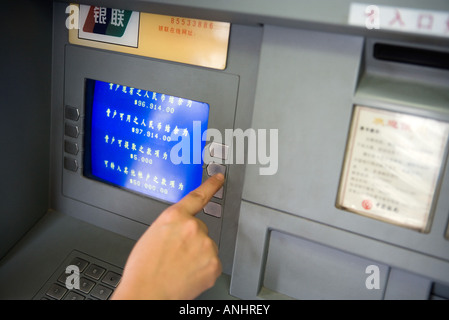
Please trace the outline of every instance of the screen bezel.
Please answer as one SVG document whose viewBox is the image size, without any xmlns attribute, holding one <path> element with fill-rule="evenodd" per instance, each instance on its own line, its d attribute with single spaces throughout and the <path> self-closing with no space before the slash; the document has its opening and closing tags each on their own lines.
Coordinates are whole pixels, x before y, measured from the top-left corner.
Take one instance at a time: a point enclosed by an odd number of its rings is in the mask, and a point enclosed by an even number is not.
<svg viewBox="0 0 449 320">
<path fill-rule="evenodd" d="M 210 105 L 208 127 L 219 131 L 225 137 L 225 129 L 233 128 L 235 119 L 239 84 L 239 76 L 212 70 L 154 60 L 73 46 L 67 46 L 65 54 L 64 105 L 69 105 L 79 109 L 80 118 L 78 122 L 80 134 L 78 138 L 65 138 L 79 145 L 80 152 L 76 155 L 64 154 L 61 158 L 68 156 L 76 160 L 80 166 L 76 172 L 62 169 L 62 194 L 66 197 L 90 206 L 90 210 L 83 212 L 74 212 L 75 215 L 81 215 L 90 220 L 92 215 L 103 216 L 111 214 L 119 216 L 148 225 L 152 223 L 162 211 L 167 208 L 169 204 L 94 180 L 87 178 L 82 174 L 83 157 L 86 150 L 84 143 L 85 130 L 84 121 L 86 116 L 85 111 L 85 79 L 94 79 L 107 82 L 128 84 L 128 86 L 150 91 L 160 92 L 177 97 L 187 97 L 192 100 L 206 103 Z M 197 216 L 205 222 L 213 239 L 219 241 L 222 219 L 218 219 L 200 212 Z M 233 195 L 229 201 L 230 194 L 224 189 L 225 198 L 217 201 L 223 205 L 223 210 L 226 211 L 225 203 L 233 200 Z M 207 179 L 207 173 L 203 169 L 203 180 Z"/>
<path fill-rule="evenodd" d="M 85 114 L 84 123 L 84 130 L 83 143 L 84 147 L 83 160 L 83 170 L 82 174 L 86 177 L 95 180 L 105 183 L 109 183 L 108 182 L 98 177 L 92 176 L 91 161 L 91 155 L 92 157 L 91 148 L 91 132 L 93 103 L 95 86 L 95 80 L 87 78 L 85 80 L 85 89 L 84 116 Z"/>
</svg>

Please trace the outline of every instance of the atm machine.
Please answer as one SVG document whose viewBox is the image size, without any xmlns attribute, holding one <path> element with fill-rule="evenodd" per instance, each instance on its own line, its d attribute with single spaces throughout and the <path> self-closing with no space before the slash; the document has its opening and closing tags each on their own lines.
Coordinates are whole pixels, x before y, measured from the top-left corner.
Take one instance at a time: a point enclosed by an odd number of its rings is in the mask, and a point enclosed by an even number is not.
<svg viewBox="0 0 449 320">
<path fill-rule="evenodd" d="M 82 1 L 27 1 L 4 3 L 1 20 L 6 22 L 2 54 L 1 130 L 2 134 L 0 224 L 0 299 L 109 299 L 119 282 L 127 257 L 136 241 L 162 211 L 216 172 L 225 173 L 226 183 L 197 216 L 208 226 L 210 236 L 217 244 L 224 271 L 214 286 L 197 299 L 449 299 L 449 174 L 447 169 L 449 132 L 449 3 L 443 0 L 354 2 L 349 0 L 333 1 L 159 1 L 86 0 Z M 80 289 L 66 287 L 67 266 L 76 266 L 80 273 Z"/>
</svg>

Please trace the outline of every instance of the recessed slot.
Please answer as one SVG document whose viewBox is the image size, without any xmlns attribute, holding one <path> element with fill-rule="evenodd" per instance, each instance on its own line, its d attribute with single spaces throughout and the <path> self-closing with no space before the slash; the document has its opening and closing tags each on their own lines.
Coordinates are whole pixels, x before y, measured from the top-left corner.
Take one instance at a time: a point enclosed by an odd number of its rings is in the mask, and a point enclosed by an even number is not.
<svg viewBox="0 0 449 320">
<path fill-rule="evenodd" d="M 408 47 L 379 43 L 374 44 L 373 57 L 379 60 L 411 64 L 428 67 L 443 69 L 449 70 L 449 53 L 446 52 Z"/>
</svg>

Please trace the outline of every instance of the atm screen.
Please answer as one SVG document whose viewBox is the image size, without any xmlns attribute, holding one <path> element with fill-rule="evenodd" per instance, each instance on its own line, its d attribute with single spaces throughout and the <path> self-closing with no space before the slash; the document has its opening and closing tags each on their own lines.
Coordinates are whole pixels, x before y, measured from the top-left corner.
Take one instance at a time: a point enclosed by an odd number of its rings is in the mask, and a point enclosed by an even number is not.
<svg viewBox="0 0 449 320">
<path fill-rule="evenodd" d="M 202 102 L 194 101 L 184 98 L 102 81 L 86 79 L 86 101 L 84 175 L 90 178 L 170 203 L 176 202 L 201 184 L 203 171 L 202 153 L 205 146 L 205 139 L 201 139 L 208 126 L 209 104 Z"/>
</svg>

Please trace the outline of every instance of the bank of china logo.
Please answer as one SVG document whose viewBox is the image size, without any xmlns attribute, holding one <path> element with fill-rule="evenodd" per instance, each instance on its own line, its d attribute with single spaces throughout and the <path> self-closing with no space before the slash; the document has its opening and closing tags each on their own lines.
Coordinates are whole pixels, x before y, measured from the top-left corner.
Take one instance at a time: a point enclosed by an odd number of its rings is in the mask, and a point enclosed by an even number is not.
<svg viewBox="0 0 449 320">
<path fill-rule="evenodd" d="M 114 9 L 103 7 L 91 6 L 90 8 L 83 27 L 83 31 L 85 32 L 118 37 L 122 37 L 125 31 L 129 21 L 132 11 L 126 10 Z"/>
</svg>

